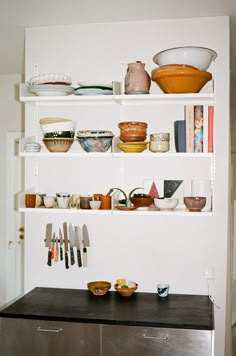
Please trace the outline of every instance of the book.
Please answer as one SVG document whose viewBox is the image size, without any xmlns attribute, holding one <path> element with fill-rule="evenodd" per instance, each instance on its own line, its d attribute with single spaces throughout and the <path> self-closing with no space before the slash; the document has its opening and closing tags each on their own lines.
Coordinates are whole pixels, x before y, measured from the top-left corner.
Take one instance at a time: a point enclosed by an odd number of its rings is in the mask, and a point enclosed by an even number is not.
<svg viewBox="0 0 236 356">
<path fill-rule="evenodd" d="M 209 106 L 208 109 L 208 152 L 212 153 L 214 149 L 214 131 L 214 106 Z"/>
<path fill-rule="evenodd" d="M 208 106 L 206 105 L 204 105 L 203 112 L 203 121 L 204 119 L 203 124 L 203 152 L 206 153 L 208 152 Z"/>
<path fill-rule="evenodd" d="M 194 152 L 199 153 L 203 152 L 203 124 L 204 120 L 203 115 L 203 105 L 195 105 L 194 108 Z"/>
<path fill-rule="evenodd" d="M 178 120 L 174 122 L 174 135 L 176 152 L 186 152 L 186 125 L 185 120 Z"/>
<path fill-rule="evenodd" d="M 194 153 L 194 106 L 192 105 L 186 105 L 184 108 L 184 114 L 186 130 L 186 152 L 192 153 L 193 151 Z"/>
</svg>

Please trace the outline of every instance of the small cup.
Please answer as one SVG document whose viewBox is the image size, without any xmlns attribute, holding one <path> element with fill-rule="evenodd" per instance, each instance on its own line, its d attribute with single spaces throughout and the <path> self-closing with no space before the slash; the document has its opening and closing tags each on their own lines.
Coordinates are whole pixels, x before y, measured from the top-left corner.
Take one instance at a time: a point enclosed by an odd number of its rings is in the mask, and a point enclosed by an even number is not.
<svg viewBox="0 0 236 356">
<path fill-rule="evenodd" d="M 89 202 L 92 201 L 92 196 L 81 196 L 80 199 L 80 208 L 83 209 L 90 209 L 90 205 Z"/>
<path fill-rule="evenodd" d="M 167 297 L 169 293 L 169 284 L 157 284 L 157 292 L 160 297 Z"/>
<path fill-rule="evenodd" d="M 44 196 L 43 198 L 44 204 L 46 208 L 53 208 L 54 206 L 55 201 L 55 197 L 53 196 Z"/>
<path fill-rule="evenodd" d="M 94 193 L 93 196 L 94 200 L 96 201 L 97 200 L 101 200 L 102 194 L 98 193 Z"/>
<path fill-rule="evenodd" d="M 69 204 L 70 197 L 61 197 L 57 196 L 57 203 L 59 208 L 64 209 L 68 208 Z"/>
<path fill-rule="evenodd" d="M 25 204 L 26 208 L 35 208 L 36 204 L 36 194 L 30 193 L 26 193 L 25 196 Z"/>
<path fill-rule="evenodd" d="M 109 195 L 103 195 L 100 197 L 101 203 L 101 209 L 106 210 L 110 210 L 111 208 L 111 196 Z"/>
<path fill-rule="evenodd" d="M 90 207 L 90 208 L 95 210 L 100 208 L 101 204 L 101 201 L 99 200 L 91 200 L 93 201 L 89 201 Z"/>
</svg>

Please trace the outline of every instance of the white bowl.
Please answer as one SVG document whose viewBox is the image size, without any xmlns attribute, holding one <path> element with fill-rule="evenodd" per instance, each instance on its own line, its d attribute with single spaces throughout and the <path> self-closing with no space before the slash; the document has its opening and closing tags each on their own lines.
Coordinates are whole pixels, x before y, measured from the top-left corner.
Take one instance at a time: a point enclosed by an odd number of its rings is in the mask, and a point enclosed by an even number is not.
<svg viewBox="0 0 236 356">
<path fill-rule="evenodd" d="M 179 202 L 179 199 L 177 198 L 154 198 L 154 202 L 155 206 L 161 210 L 164 210 L 168 211 L 172 210 L 176 208 Z"/>
<path fill-rule="evenodd" d="M 44 134 L 52 132 L 63 131 L 75 131 L 76 124 L 75 120 L 68 119 L 52 118 L 45 119 L 47 118 L 40 120 L 40 126 L 43 133 Z"/>
<path fill-rule="evenodd" d="M 171 64 L 186 64 L 191 65 L 201 70 L 207 70 L 213 60 L 215 60 L 218 54 L 213 50 L 208 48 L 193 46 L 187 46 L 185 47 L 179 47 L 167 49 L 158 53 L 153 57 L 153 61 L 160 66 Z"/>
<path fill-rule="evenodd" d="M 101 201 L 97 200 L 91 200 L 93 201 L 89 201 L 89 206 L 90 204 L 91 209 L 99 209 L 101 205 Z"/>
</svg>

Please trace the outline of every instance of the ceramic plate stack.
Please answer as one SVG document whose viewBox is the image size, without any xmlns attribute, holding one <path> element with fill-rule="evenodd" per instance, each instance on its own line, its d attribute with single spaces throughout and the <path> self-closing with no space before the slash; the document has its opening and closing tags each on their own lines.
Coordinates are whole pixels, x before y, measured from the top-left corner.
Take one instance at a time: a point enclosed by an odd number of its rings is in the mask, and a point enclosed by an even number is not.
<svg viewBox="0 0 236 356">
<path fill-rule="evenodd" d="M 64 96 L 72 94 L 74 92 L 74 88 L 71 86 L 72 82 L 71 77 L 67 75 L 63 74 L 58 74 L 50 73 L 48 74 L 44 74 L 32 77 L 28 82 L 28 91 L 33 94 L 39 96 Z"/>
<path fill-rule="evenodd" d="M 75 89 L 75 90 L 74 94 L 79 95 L 112 95 L 113 93 L 113 89 L 112 84 L 102 83 L 93 83 L 79 82 L 78 85 L 79 87 Z"/>
</svg>

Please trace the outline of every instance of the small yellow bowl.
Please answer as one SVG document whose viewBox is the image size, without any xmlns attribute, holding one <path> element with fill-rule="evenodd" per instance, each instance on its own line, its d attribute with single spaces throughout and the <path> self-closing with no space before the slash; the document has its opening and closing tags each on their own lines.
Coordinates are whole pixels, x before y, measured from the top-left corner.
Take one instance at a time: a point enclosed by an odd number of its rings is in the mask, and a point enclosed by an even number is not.
<svg viewBox="0 0 236 356">
<path fill-rule="evenodd" d="M 94 295 L 99 296 L 105 295 L 110 289 L 111 287 L 111 283 L 106 281 L 91 281 L 93 282 L 89 282 L 87 285 L 88 288 Z"/>
<path fill-rule="evenodd" d="M 131 296 L 137 289 L 138 288 L 138 284 L 136 282 L 136 286 L 132 288 L 121 288 L 117 282 L 114 286 L 115 290 L 121 295 L 125 297 Z"/>
<path fill-rule="evenodd" d="M 147 146 L 149 142 L 145 141 L 141 142 L 134 142 L 118 143 L 117 146 L 120 150 L 126 153 L 138 153 L 142 152 L 147 149 Z"/>
</svg>

